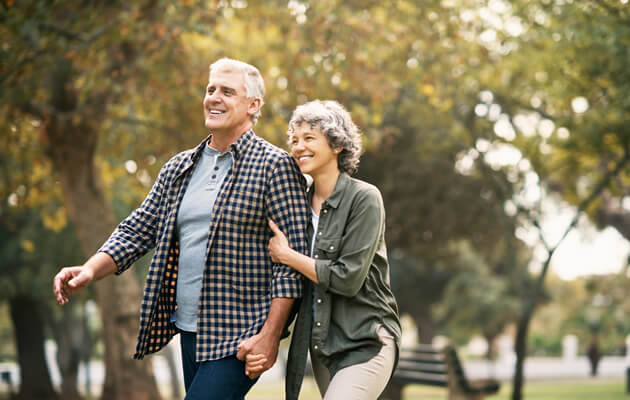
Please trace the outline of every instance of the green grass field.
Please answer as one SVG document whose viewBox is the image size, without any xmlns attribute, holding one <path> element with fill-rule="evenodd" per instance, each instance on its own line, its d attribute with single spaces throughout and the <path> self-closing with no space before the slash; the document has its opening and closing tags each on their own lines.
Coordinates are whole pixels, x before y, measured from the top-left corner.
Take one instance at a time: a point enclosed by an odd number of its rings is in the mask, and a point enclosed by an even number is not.
<svg viewBox="0 0 630 400">
<path fill-rule="evenodd" d="M 526 385 L 525 390 L 524 400 L 630 400 L 630 394 L 626 394 L 625 382 L 621 379 L 599 379 L 591 380 L 587 379 L 579 380 L 531 382 Z M 284 385 L 281 381 L 272 383 L 261 382 L 257 384 L 247 396 L 247 400 L 282 400 L 284 396 Z M 407 387 L 403 394 L 403 400 L 447 400 L 447 395 L 446 389 L 415 385 Z M 300 400 L 321 400 L 318 390 L 311 379 L 306 379 L 300 396 Z M 511 385 L 503 383 L 500 391 L 497 395 L 486 397 L 485 400 L 509 400 L 511 395 Z M 9 400 L 8 394 L 0 392 L 0 400 Z M 163 400 L 169 400 L 168 393 L 163 393 Z M 97 400 L 97 398 L 90 398 L 90 400 Z"/>
<path fill-rule="evenodd" d="M 625 382 L 621 379 L 601 379 L 589 380 L 584 380 L 532 382 L 526 384 L 524 394 L 524 400 L 630 400 L 630 395 L 626 393 Z M 403 395 L 403 400 L 446 400 L 446 389 L 414 385 L 406 388 Z M 266 383 L 260 383 L 253 388 L 246 400 L 281 400 L 283 392 L 283 383 L 272 384 Z M 304 400 L 317 400 L 321 398 L 312 380 L 305 380 L 300 399 Z M 509 400 L 511 395 L 511 384 L 503 383 L 500 391 L 497 395 L 486 397 L 487 400 Z"/>
</svg>

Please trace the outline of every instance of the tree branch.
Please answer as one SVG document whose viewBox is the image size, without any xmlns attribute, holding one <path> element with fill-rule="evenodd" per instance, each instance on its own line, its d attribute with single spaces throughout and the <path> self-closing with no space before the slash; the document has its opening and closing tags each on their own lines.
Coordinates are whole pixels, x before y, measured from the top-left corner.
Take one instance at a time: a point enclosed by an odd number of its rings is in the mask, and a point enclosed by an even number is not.
<svg viewBox="0 0 630 400">
<path fill-rule="evenodd" d="M 608 171 L 606 175 L 605 174 L 588 197 L 583 200 L 579 205 L 575 215 L 561 237 L 557 242 L 554 247 L 548 250 L 548 255 L 540 274 L 534 287 L 534 293 L 529 304 L 527 309 L 530 310 L 535 306 L 552 257 L 555 252 L 571 230 L 574 228 L 583 212 L 604 190 L 612 179 L 619 174 L 630 160 L 630 153 L 626 152 L 622 158 L 617 163 L 614 169 Z"/>
</svg>

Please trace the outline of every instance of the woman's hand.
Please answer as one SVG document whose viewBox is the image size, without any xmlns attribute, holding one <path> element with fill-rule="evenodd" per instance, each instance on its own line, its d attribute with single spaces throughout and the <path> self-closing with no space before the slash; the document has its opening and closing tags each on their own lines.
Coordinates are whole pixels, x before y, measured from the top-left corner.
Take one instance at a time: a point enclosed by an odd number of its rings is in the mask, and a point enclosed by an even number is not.
<svg viewBox="0 0 630 400">
<path fill-rule="evenodd" d="M 268 246 L 268 251 L 273 262 L 283 264 L 299 272 L 315 283 L 319 283 L 315 265 L 315 259 L 309 257 L 291 248 L 286 237 L 283 233 L 273 221 L 269 220 L 269 225 L 275 236 L 270 239 Z"/>
<path fill-rule="evenodd" d="M 284 258 L 291 250 L 288 241 L 286 237 L 276 224 L 270 219 L 268 222 L 271 229 L 275 236 L 270 239 L 268 246 L 268 250 L 272 260 L 277 263 L 283 263 Z"/>
</svg>

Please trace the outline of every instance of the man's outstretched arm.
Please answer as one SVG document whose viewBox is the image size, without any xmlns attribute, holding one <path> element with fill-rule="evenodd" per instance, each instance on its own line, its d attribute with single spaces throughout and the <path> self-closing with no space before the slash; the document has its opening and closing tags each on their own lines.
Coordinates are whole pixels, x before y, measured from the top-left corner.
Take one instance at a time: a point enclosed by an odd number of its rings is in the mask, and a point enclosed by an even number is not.
<svg viewBox="0 0 630 400">
<path fill-rule="evenodd" d="M 61 306 L 68 303 L 70 295 L 75 293 L 88 286 L 91 282 L 99 280 L 116 272 L 117 268 L 116 264 L 110 255 L 103 252 L 98 252 L 89 259 L 81 266 L 64 267 L 56 275 L 53 280 L 53 291 L 56 299 Z"/>
</svg>

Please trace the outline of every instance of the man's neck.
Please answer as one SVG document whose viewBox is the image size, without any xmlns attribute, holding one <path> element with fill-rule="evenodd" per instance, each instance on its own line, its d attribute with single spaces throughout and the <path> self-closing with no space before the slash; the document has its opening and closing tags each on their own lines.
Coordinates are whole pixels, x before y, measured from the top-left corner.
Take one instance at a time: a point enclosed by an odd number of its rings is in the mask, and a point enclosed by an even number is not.
<svg viewBox="0 0 630 400">
<path fill-rule="evenodd" d="M 237 142 L 240 137 L 251 129 L 251 126 L 242 131 L 234 131 L 230 133 L 222 132 L 211 132 L 212 134 L 211 139 L 208 143 L 209 146 L 223 153 L 229 150 L 231 144 Z M 233 133 L 235 132 L 241 132 L 239 133 Z"/>
</svg>

